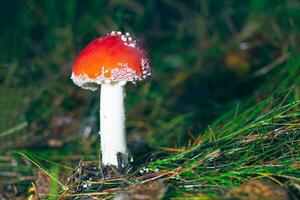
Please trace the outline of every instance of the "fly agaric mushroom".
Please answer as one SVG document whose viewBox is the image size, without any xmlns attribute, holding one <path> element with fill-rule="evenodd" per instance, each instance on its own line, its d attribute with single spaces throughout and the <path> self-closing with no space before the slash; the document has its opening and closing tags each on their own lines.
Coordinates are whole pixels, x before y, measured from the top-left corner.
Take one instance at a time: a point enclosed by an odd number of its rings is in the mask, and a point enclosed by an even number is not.
<svg viewBox="0 0 300 200">
<path fill-rule="evenodd" d="M 151 62 L 147 53 L 142 47 L 129 33 L 123 34 L 119 31 L 117 32 L 113 31 L 105 36 L 95 39 L 82 50 L 75 61 L 71 78 L 75 84 L 85 89 L 95 91 L 101 84 L 100 103 L 100 132 L 102 156 L 102 161 L 103 165 L 109 165 L 120 166 L 120 159 L 118 155 L 121 155 L 122 168 L 128 163 L 128 155 L 126 145 L 125 122 L 124 104 L 123 102 L 125 95 L 124 87 L 128 81 L 134 83 L 145 80 L 151 77 Z"/>
</svg>

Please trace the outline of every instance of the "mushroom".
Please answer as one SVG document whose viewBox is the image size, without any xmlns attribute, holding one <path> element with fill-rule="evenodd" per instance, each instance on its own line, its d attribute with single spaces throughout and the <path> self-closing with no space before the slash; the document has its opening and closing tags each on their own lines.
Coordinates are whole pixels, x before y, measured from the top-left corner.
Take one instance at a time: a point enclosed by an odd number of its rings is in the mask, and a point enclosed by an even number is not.
<svg viewBox="0 0 300 200">
<path fill-rule="evenodd" d="M 101 84 L 100 103 L 100 133 L 102 157 L 102 161 L 103 165 L 124 166 L 128 165 L 128 154 L 126 146 L 125 115 L 124 107 L 125 87 L 127 82 L 135 83 L 139 81 L 148 80 L 151 76 L 151 62 L 147 53 L 137 41 L 129 33 L 123 34 L 119 31 L 112 31 L 111 33 L 94 40 L 81 51 L 75 61 L 73 66 L 73 70 L 71 78 L 75 84 L 84 89 L 95 91 Z"/>
</svg>

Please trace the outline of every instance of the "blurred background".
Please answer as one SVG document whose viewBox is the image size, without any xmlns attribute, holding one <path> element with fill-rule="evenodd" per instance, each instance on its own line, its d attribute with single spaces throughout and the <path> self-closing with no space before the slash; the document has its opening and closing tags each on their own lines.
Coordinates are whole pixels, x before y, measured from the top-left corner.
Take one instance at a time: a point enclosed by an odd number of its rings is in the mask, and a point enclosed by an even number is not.
<svg viewBox="0 0 300 200">
<path fill-rule="evenodd" d="M 35 153 L 52 161 L 63 162 L 67 160 L 76 162 L 81 159 L 98 160 L 99 140 L 98 136 L 99 122 L 99 91 L 93 92 L 84 90 L 74 85 L 70 78 L 74 59 L 82 48 L 95 38 L 115 30 L 129 32 L 138 39 L 149 53 L 153 63 L 153 78 L 149 83 L 136 85 L 128 84 L 126 103 L 128 143 L 133 154 L 144 163 L 143 156 L 154 155 L 156 149 L 170 147 L 181 147 L 187 145 L 222 114 L 234 108 L 238 109 L 241 101 L 246 101 L 260 85 L 264 83 L 270 74 L 278 71 L 291 55 L 299 52 L 300 10 L 300 2 L 296 0 L 251 0 L 247 1 L 229 0 L 192 0 L 188 1 L 172 0 L 134 0 L 130 1 L 122 0 L 88 0 L 43 0 L 1 1 L 0 12 L 0 142 L 2 161 L 17 150 Z M 267 91 L 256 98 L 257 102 L 269 96 Z M 27 166 L 25 172 L 34 170 Z M 11 178 L 16 178 L 12 173 Z"/>
</svg>

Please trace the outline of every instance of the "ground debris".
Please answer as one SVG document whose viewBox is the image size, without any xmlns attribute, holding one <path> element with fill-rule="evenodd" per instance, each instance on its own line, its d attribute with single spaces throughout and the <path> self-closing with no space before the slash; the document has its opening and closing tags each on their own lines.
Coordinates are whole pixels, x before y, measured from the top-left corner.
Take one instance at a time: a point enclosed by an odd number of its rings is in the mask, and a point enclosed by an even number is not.
<svg viewBox="0 0 300 200">
<path fill-rule="evenodd" d="M 229 200 L 233 199 L 240 200 L 259 200 L 263 199 L 268 200 L 289 200 L 291 199 L 288 194 L 287 190 L 283 187 L 270 181 L 264 180 L 254 180 L 243 184 L 238 187 L 234 188 L 233 188 L 228 192 L 226 194 L 224 199 Z"/>
<path fill-rule="evenodd" d="M 41 170 L 38 170 L 37 175 L 36 182 L 35 180 L 36 185 L 36 189 L 38 194 L 40 198 L 45 198 L 50 193 L 51 185 L 51 181 L 50 177 Z"/>
<path fill-rule="evenodd" d="M 124 191 L 119 192 L 113 199 L 114 200 L 158 200 L 162 198 L 167 190 L 167 187 L 163 181 L 164 180 L 159 180 L 157 181 L 153 181 L 142 184 L 134 185 L 129 187 Z"/>
<path fill-rule="evenodd" d="M 125 173 L 121 173 L 116 167 L 112 166 L 105 166 L 101 165 L 91 162 L 86 162 L 80 161 L 76 168 L 75 168 L 70 176 L 69 176 L 67 184 L 70 189 L 70 193 L 73 197 L 77 194 L 81 194 L 81 197 L 77 197 L 76 199 L 89 199 L 89 196 L 99 196 L 106 194 L 106 191 L 114 190 L 116 188 L 122 188 L 128 186 L 128 179 L 134 175 L 130 173 L 125 168 Z"/>
<path fill-rule="evenodd" d="M 64 195 L 64 199 L 70 200 L 68 199 L 84 200 L 110 198 L 117 200 L 139 199 L 148 200 L 158 200 L 162 198 L 167 190 L 165 183 L 160 177 L 162 176 L 160 172 L 151 172 L 146 169 L 142 172 L 141 172 L 133 167 L 127 167 L 121 170 L 113 166 L 104 166 L 94 162 L 88 162 L 80 161 L 76 168 L 74 168 L 73 173 L 69 176 L 67 184 L 69 189 L 68 194 Z"/>
</svg>

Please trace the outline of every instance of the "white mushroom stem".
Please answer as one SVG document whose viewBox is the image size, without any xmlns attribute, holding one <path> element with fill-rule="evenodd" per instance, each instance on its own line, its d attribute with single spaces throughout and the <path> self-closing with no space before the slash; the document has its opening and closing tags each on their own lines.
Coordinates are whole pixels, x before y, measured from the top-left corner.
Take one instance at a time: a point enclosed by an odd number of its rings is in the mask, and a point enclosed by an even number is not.
<svg viewBox="0 0 300 200">
<path fill-rule="evenodd" d="M 125 124 L 124 99 L 125 94 L 124 91 L 124 84 L 112 83 L 104 83 L 101 85 L 100 104 L 100 131 L 101 143 L 102 157 L 102 161 L 104 165 L 111 165 L 118 166 L 119 162 L 117 161 L 121 158 L 122 167 L 127 164 L 127 154 L 126 141 Z M 120 153 L 121 157 L 118 158 L 117 154 Z"/>
</svg>

